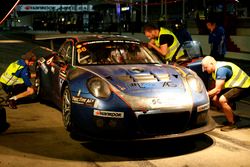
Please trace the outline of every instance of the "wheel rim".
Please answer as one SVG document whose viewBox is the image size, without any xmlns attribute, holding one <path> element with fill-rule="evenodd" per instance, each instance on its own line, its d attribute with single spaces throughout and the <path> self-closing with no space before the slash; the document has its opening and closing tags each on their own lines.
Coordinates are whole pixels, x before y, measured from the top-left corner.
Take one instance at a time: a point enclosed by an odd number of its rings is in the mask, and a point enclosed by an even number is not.
<svg viewBox="0 0 250 167">
<path fill-rule="evenodd" d="M 40 79 L 38 78 L 35 79 L 36 95 L 39 96 L 40 94 L 40 89 L 41 91 L 40 83 Z"/>
<path fill-rule="evenodd" d="M 71 126 L 71 97 L 70 93 L 68 89 L 67 88 L 64 92 L 63 99 L 63 110 L 62 115 L 63 113 L 63 119 L 64 125 L 67 130 L 69 130 L 69 129 Z"/>
</svg>

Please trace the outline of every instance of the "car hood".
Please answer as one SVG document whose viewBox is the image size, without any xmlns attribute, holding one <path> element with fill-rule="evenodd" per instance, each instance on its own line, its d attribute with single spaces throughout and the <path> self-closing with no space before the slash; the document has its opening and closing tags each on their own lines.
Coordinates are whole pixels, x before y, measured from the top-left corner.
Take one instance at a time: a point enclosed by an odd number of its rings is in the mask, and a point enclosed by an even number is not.
<svg viewBox="0 0 250 167">
<path fill-rule="evenodd" d="M 142 94 L 147 96 L 147 92 L 152 95 L 153 91 L 158 93 L 164 91 L 173 92 L 177 93 L 178 92 L 182 93 L 185 91 L 185 87 L 183 81 L 184 80 L 183 75 L 184 71 L 177 67 L 155 64 L 150 65 L 124 65 L 102 66 L 87 66 L 88 71 L 93 73 L 99 77 L 105 80 L 117 89 L 125 93 L 133 95 L 138 95 Z"/>
<path fill-rule="evenodd" d="M 186 73 L 180 68 L 175 66 L 154 64 L 150 65 L 128 65 L 98 66 L 78 67 L 86 70 L 103 79 L 110 84 L 112 91 L 118 95 L 135 109 L 138 109 L 138 105 L 134 101 L 140 102 L 140 106 L 143 106 L 148 109 L 149 108 L 153 109 L 155 108 L 161 108 L 161 106 L 176 107 L 180 101 L 185 101 L 185 103 L 190 104 L 192 96 L 190 92 L 187 88 L 187 85 L 185 81 L 185 77 Z M 150 104 L 152 106 L 147 106 Z"/>
<path fill-rule="evenodd" d="M 175 66 L 154 64 L 148 65 L 108 65 L 96 66 L 80 67 L 79 68 L 87 70 L 97 76 L 103 79 L 110 84 L 112 90 L 118 94 L 123 94 L 130 97 L 149 98 L 162 97 L 166 99 L 166 95 L 171 98 L 171 102 L 172 101 L 179 99 L 183 98 L 187 98 L 187 96 L 191 97 L 186 85 L 185 78 L 186 73 L 180 68 Z"/>
</svg>

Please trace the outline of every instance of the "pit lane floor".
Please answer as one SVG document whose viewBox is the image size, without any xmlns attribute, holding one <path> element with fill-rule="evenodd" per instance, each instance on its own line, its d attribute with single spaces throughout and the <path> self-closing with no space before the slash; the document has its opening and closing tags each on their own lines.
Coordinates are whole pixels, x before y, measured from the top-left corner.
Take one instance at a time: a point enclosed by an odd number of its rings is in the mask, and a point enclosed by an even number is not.
<svg viewBox="0 0 250 167">
<path fill-rule="evenodd" d="M 25 167 L 29 166 L 38 167 L 48 167 L 53 166 L 68 167 L 72 166 L 77 167 L 164 167 L 168 166 L 172 167 L 222 167 L 226 166 L 235 167 L 241 166 L 244 167 L 250 166 L 250 107 L 248 98 L 246 101 L 237 103 L 237 109 L 235 112 L 241 116 L 241 122 L 239 123 L 240 129 L 228 132 L 222 132 L 217 128 L 210 132 L 205 134 L 192 137 L 169 140 L 136 142 L 106 143 L 98 143 L 78 142 L 71 139 L 63 126 L 61 116 L 61 112 L 54 108 L 38 102 L 34 102 L 19 105 L 17 110 L 6 108 L 8 121 L 12 125 L 6 132 L 0 135 L 0 167 Z M 29 49 L 36 45 L 26 41 L 23 42 L 13 41 L 17 43 L 0 43 L 0 72 L 2 73 L 9 63 L 18 58 Z M 222 123 L 225 119 L 223 113 L 216 110 L 210 110 L 210 113 L 217 123 Z M 0 39 L 8 40 L 10 38 L 0 35 Z"/>
<path fill-rule="evenodd" d="M 241 128 L 230 132 L 221 132 L 219 128 L 205 134 L 191 137 L 167 140 L 135 142 L 101 142 L 97 143 L 85 142 L 80 142 L 72 140 L 64 129 L 61 118 L 61 112 L 54 108 L 37 102 L 26 104 L 19 104 L 17 110 L 6 108 L 8 121 L 12 125 L 6 132 L 0 135 L 0 167 L 25 167 L 29 166 L 38 167 L 56 167 L 54 166 L 67 167 L 71 166 L 78 167 L 157 167 L 163 167 L 167 166 L 174 167 L 208 167 L 212 166 L 221 167 L 228 166 L 232 167 L 245 166 L 250 166 L 250 117 L 241 116 Z M 210 113 L 218 123 L 225 120 L 222 113 L 215 110 L 210 110 Z M 243 112 L 244 108 L 250 105 L 240 104 L 239 103 L 237 113 Z"/>
</svg>

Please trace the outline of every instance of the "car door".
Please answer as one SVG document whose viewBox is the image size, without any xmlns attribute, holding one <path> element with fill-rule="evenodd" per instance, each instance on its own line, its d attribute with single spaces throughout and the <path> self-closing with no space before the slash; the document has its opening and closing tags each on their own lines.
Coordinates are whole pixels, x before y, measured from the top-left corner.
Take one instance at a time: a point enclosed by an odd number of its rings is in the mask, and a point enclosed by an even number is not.
<svg viewBox="0 0 250 167">
<path fill-rule="evenodd" d="M 73 51 L 74 41 L 72 40 L 68 40 L 63 43 L 58 52 L 58 53 L 57 57 L 53 59 L 53 65 L 54 63 L 52 70 L 54 74 L 54 76 L 52 79 L 52 86 L 53 90 L 51 90 L 55 96 L 55 101 L 56 103 L 61 102 L 61 93 L 62 86 L 65 81 L 67 77 L 67 67 L 71 66 L 72 60 Z"/>
</svg>

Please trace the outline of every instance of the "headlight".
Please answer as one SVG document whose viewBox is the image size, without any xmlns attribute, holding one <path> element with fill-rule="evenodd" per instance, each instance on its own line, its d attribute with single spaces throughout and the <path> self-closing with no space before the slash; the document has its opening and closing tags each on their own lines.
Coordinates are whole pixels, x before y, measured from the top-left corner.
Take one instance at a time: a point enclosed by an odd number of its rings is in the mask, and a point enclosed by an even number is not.
<svg viewBox="0 0 250 167">
<path fill-rule="evenodd" d="M 95 78 L 91 78 L 88 82 L 87 85 L 90 92 L 91 93 L 96 97 L 99 98 L 108 98 L 110 96 L 111 92 L 109 87 L 107 83 L 101 79 L 97 77 L 93 77 Z"/>
<path fill-rule="evenodd" d="M 195 91 L 200 93 L 200 91 L 201 93 L 203 88 L 200 80 L 200 79 L 196 77 L 193 75 L 187 75 L 187 77 L 186 78 L 188 83 L 191 88 L 191 89 L 195 90 Z"/>
</svg>

